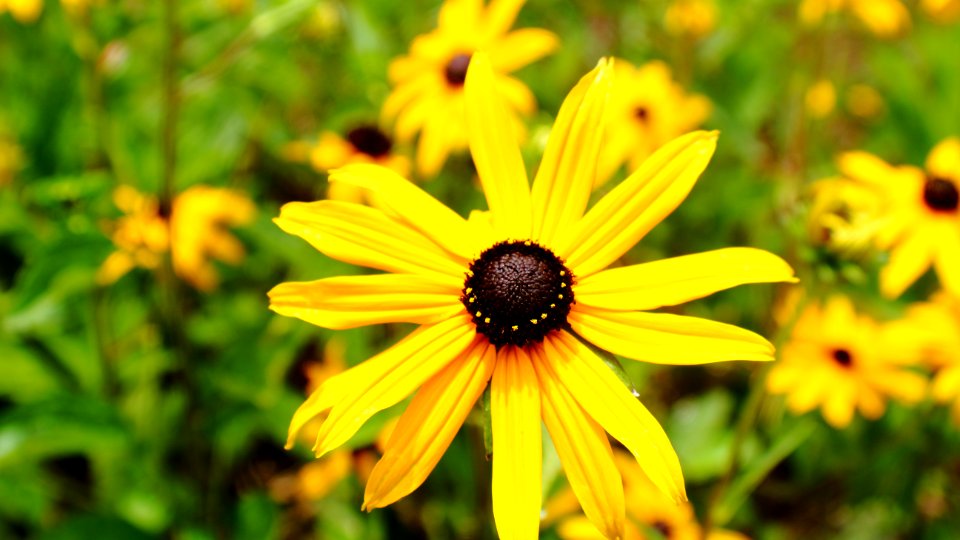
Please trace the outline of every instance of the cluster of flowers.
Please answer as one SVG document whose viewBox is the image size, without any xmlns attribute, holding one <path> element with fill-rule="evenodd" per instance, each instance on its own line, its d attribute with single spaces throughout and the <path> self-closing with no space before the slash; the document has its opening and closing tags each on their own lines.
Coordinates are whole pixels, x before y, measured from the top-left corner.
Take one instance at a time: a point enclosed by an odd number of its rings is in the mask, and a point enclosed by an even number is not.
<svg viewBox="0 0 960 540">
<path fill-rule="evenodd" d="M 814 199 L 808 227 L 813 240 L 841 256 L 861 260 L 877 252 L 890 254 L 879 274 L 880 292 L 888 298 L 897 298 L 933 266 L 943 289 L 926 302 L 910 305 L 902 318 L 882 324 L 855 312 L 851 299 L 837 296 L 821 305 L 813 302 L 801 311 L 790 341 L 767 381 L 770 392 L 789 393 L 787 405 L 800 414 L 821 405 L 824 417 L 835 427 L 848 426 L 857 408 L 865 417 L 876 418 L 884 413 L 886 396 L 908 403 L 918 403 L 927 393 L 926 379 L 917 371 L 925 368 L 935 371 L 931 392 L 937 402 L 952 403 L 954 419 L 960 424 L 960 224 L 960 138 L 950 138 L 937 145 L 927 158 L 925 170 L 912 166 L 892 166 L 873 155 L 859 151 L 842 154 L 839 159 L 840 176 L 821 180 L 814 185 Z"/>
</svg>

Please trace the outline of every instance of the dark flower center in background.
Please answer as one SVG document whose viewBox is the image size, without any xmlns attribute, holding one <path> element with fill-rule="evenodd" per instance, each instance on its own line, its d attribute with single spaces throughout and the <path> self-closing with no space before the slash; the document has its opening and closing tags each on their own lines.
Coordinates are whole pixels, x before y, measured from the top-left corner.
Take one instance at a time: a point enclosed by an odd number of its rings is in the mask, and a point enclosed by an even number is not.
<svg viewBox="0 0 960 540">
<path fill-rule="evenodd" d="M 842 348 L 837 348 L 832 351 L 832 356 L 835 362 L 840 365 L 844 367 L 849 367 L 852 363 L 852 356 L 850 352 L 846 349 Z"/>
<path fill-rule="evenodd" d="M 928 207 L 933 210 L 948 212 L 957 210 L 960 200 L 960 195 L 955 184 L 946 179 L 934 177 L 928 177 L 924 185 L 923 198 Z"/>
<path fill-rule="evenodd" d="M 463 86 L 471 58 L 471 54 L 458 54 L 450 60 L 445 69 L 445 77 L 448 83 L 453 86 Z"/>
<path fill-rule="evenodd" d="M 665 538 L 669 539 L 671 535 L 671 529 L 670 525 L 663 521 L 656 521 L 650 526 L 655 530 L 661 535 Z"/>
<path fill-rule="evenodd" d="M 648 108 L 644 106 L 639 106 L 635 108 L 634 113 L 635 117 L 640 121 L 645 124 L 649 122 L 650 118 L 650 112 Z"/>
<path fill-rule="evenodd" d="M 571 288 L 574 282 L 573 276 L 558 257 L 548 249 L 530 241 L 508 241 L 496 244 L 482 253 L 470 266 L 465 282 L 461 301 L 471 315 L 478 331 L 487 337 L 497 347 L 510 344 L 520 346 L 533 342 L 540 342 L 550 332 L 565 326 L 568 313 L 574 300 Z"/>
<path fill-rule="evenodd" d="M 348 131 L 346 138 L 357 151 L 372 157 L 377 158 L 387 155 L 390 151 L 392 147 L 392 140 L 378 128 L 374 126 L 361 126 Z"/>
</svg>

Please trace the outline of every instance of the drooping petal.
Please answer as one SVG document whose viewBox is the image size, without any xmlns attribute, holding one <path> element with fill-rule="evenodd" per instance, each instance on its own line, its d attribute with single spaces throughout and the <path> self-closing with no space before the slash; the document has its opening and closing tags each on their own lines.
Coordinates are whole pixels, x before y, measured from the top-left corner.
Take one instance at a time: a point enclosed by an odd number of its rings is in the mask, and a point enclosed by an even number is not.
<svg viewBox="0 0 960 540">
<path fill-rule="evenodd" d="M 692 365 L 735 360 L 770 361 L 774 359 L 774 347 L 762 336 L 736 326 L 694 317 L 660 313 L 611 311 L 594 308 L 576 306 L 567 317 L 573 330 L 587 340 L 601 348 L 624 357 L 651 363 L 680 365 Z"/>
<path fill-rule="evenodd" d="M 449 98 L 439 98 L 433 101 L 435 109 L 425 123 L 421 132 L 415 158 L 417 170 L 423 178 L 432 178 L 439 172 L 449 155 L 457 147 L 448 127 L 452 115 L 457 115 Z"/>
<path fill-rule="evenodd" d="M 424 324 L 449 318 L 463 308 L 458 299 L 462 282 L 454 278 L 436 275 L 382 274 L 374 275 L 333 277 L 309 282 L 287 282 L 274 287 L 268 294 L 270 301 L 270 309 L 282 315 L 295 317 L 324 328 L 339 329 L 394 322 L 404 322 Z"/>
<path fill-rule="evenodd" d="M 586 515 L 607 538 L 623 538 L 625 517 L 624 491 L 621 476 L 615 464 L 612 451 L 605 430 L 587 415 L 566 388 L 552 377 L 552 373 L 543 365 L 550 361 L 534 350 L 538 357 L 534 362 L 541 391 L 542 416 L 559 456 L 570 485 Z"/>
<path fill-rule="evenodd" d="M 603 116 L 612 81 L 612 63 L 604 58 L 592 72 L 585 75 L 564 100 L 551 133 L 532 188 L 533 228 L 533 238 L 544 245 L 552 245 L 555 238 L 563 234 L 582 217 L 592 191 L 603 134 Z"/>
<path fill-rule="evenodd" d="M 605 270 L 578 280 L 575 291 L 578 304 L 603 308 L 609 310 L 648 310 L 680 304 L 736 286 L 750 283 L 795 282 L 793 270 L 783 259 L 767 251 L 751 248 L 726 248 L 707 252 L 665 259 L 647 263 Z"/>
<path fill-rule="evenodd" d="M 493 441 L 492 489 L 494 519 L 500 538 L 506 540 L 537 538 L 541 505 L 542 448 L 541 431 L 540 391 L 531 359 L 523 349 L 508 346 L 498 351 L 497 364 L 491 381 L 491 420 Z"/>
<path fill-rule="evenodd" d="M 562 383 L 586 412 L 612 436 L 623 444 L 635 457 L 645 473 L 658 488 L 678 502 L 686 500 L 685 488 L 678 458 L 669 440 L 659 423 L 608 367 L 588 348 L 568 333 L 558 332 L 544 340 L 545 356 L 550 360 L 545 364 L 554 377 Z"/>
<path fill-rule="evenodd" d="M 347 370 L 327 378 L 307 399 L 295 412 L 289 427 L 286 449 L 292 448 L 296 437 L 306 424 L 326 413 L 336 404 L 344 400 L 349 394 L 361 391 L 370 382 L 384 377 L 399 364 L 440 336 L 449 331 L 449 327 L 438 325 L 426 325 L 419 328 L 394 345 L 369 359 Z"/>
<path fill-rule="evenodd" d="M 281 215 L 273 220 L 281 229 L 304 239 L 320 251 L 333 258 L 353 264 L 399 273 L 437 273 L 448 276 L 461 277 L 464 271 L 463 265 L 424 235 L 377 209 L 346 202 L 324 200 L 310 203 L 294 202 L 285 204 L 281 209 Z"/>
<path fill-rule="evenodd" d="M 930 239 L 925 234 L 919 233 L 908 236 L 897 246 L 893 250 L 889 260 L 880 273 L 881 294 L 889 298 L 895 298 L 899 296 L 925 272 L 932 265 L 933 251 Z"/>
<path fill-rule="evenodd" d="M 374 414 L 395 404 L 408 396 L 452 361 L 459 358 L 478 340 L 474 326 L 465 313 L 429 327 L 415 339 L 408 338 L 392 348 L 389 360 L 378 362 L 379 370 L 369 369 L 369 377 L 359 380 L 355 378 L 348 381 L 353 385 L 347 392 L 341 392 L 341 399 L 336 401 L 319 431 L 314 451 L 318 457 L 346 442 Z"/>
<path fill-rule="evenodd" d="M 677 207 L 687 195 L 713 155 L 718 137 L 717 132 L 698 131 L 680 137 L 661 147 L 633 174 L 606 195 L 579 221 L 570 234 L 558 239 L 555 252 L 567 260 L 567 266 L 581 279 L 606 267 L 637 243 L 644 235 Z"/>
<path fill-rule="evenodd" d="M 477 256 L 476 249 L 472 244 L 466 220 L 417 186 L 390 169 L 375 164 L 353 164 L 330 172 L 330 181 L 346 183 L 370 190 L 378 195 L 379 206 L 392 212 L 394 217 L 405 222 L 449 252 L 463 258 L 465 263 Z"/>
<path fill-rule="evenodd" d="M 386 506 L 407 495 L 421 485 L 436 465 L 487 385 L 496 363 L 495 349 L 488 343 L 480 342 L 458 361 L 447 366 L 419 390 L 393 430 L 383 456 L 372 471 L 365 490 L 364 508 L 368 510 Z"/>
<path fill-rule="evenodd" d="M 492 65 L 498 73 L 510 73 L 527 65 L 555 51 L 559 45 L 559 39 L 555 34 L 544 29 L 534 28 L 527 28 L 514 31 L 497 40 L 486 49 Z"/>
<path fill-rule="evenodd" d="M 464 89 L 469 145 L 493 218 L 494 226 L 499 234 L 516 239 L 529 238 L 531 230 L 531 215 L 530 192 L 526 172 L 515 134 L 512 120 L 495 88 L 494 74 L 486 53 L 478 52 L 473 55 L 469 66 Z"/>
</svg>

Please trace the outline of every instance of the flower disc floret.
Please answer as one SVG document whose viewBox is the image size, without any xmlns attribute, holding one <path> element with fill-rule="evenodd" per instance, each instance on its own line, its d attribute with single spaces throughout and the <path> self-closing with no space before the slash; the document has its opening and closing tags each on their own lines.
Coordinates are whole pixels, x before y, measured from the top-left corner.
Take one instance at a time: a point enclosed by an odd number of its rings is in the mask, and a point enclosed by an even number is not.
<svg viewBox="0 0 960 540">
<path fill-rule="evenodd" d="M 444 73 L 447 82 L 452 86 L 462 86 L 466 79 L 467 70 L 469 66 L 471 58 L 470 54 L 461 53 L 454 56 L 446 66 Z"/>
<path fill-rule="evenodd" d="M 379 129 L 373 126 L 360 126 L 348 132 L 346 138 L 357 151 L 375 158 L 388 155 L 392 148 L 392 142 L 390 138 Z"/>
<path fill-rule="evenodd" d="M 960 202 L 960 194 L 955 184 L 945 179 L 935 177 L 931 177 L 926 180 L 924 186 L 923 195 L 924 201 L 929 208 L 936 211 L 949 212 L 956 211 Z"/>
<path fill-rule="evenodd" d="M 532 241 L 507 241 L 498 243 L 486 250 L 470 264 L 466 277 L 461 301 L 471 315 L 478 331 L 487 337 L 492 344 L 498 347 L 509 345 L 523 346 L 533 342 L 541 342 L 549 332 L 565 327 L 569 311 L 574 300 L 572 291 L 573 277 L 560 258 L 548 249 Z"/>
</svg>

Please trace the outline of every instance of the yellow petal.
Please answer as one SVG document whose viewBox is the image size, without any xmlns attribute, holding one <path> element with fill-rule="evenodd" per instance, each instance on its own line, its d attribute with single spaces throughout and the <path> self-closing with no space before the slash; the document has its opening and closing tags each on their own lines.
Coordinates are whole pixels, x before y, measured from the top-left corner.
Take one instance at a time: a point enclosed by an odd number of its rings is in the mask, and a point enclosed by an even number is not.
<svg viewBox="0 0 960 540">
<path fill-rule="evenodd" d="M 327 412 L 336 404 L 344 400 L 354 389 L 371 381 L 383 378 L 399 364 L 449 330 L 449 326 L 439 325 L 426 325 L 419 328 L 394 345 L 369 359 L 347 370 L 325 379 L 322 383 L 295 412 L 289 427 L 286 449 L 292 448 L 296 437 L 306 424 Z"/>
<path fill-rule="evenodd" d="M 550 434 L 570 484 L 586 515 L 607 538 L 624 538 L 625 507 L 622 479 L 613 459 L 613 454 L 605 431 L 587 415 L 563 385 L 554 379 L 549 370 L 543 365 L 550 360 L 540 357 L 534 363 L 541 390 L 541 403 L 543 420 Z"/>
<path fill-rule="evenodd" d="M 676 305 L 696 299 L 739 285 L 751 283 L 796 282 L 792 268 L 779 257 L 766 251 L 752 248 L 728 248 L 602 271 L 579 280 L 575 289 L 577 304 L 613 310 L 647 310 Z"/>
<path fill-rule="evenodd" d="M 394 322 L 405 322 L 423 324 L 448 318 L 464 309 L 458 300 L 462 283 L 454 278 L 443 277 L 436 275 L 382 274 L 374 275 L 336 277 L 308 282 L 287 282 L 274 287 L 268 294 L 270 301 L 270 309 L 282 315 L 295 317 L 324 328 L 343 329 L 361 326 Z"/>
<path fill-rule="evenodd" d="M 612 64 L 604 58 L 595 69 L 582 78 L 565 99 L 553 127 L 533 185 L 531 196 L 534 220 L 533 225 L 533 238 L 544 245 L 552 245 L 555 238 L 564 233 L 582 217 L 592 191 L 603 132 L 603 115 L 611 87 L 612 73 Z"/>
<path fill-rule="evenodd" d="M 507 32 L 513 25 L 519 11 L 527 0 L 492 0 L 484 13 L 484 27 L 482 35 L 485 40 L 493 40 L 498 36 Z"/>
<path fill-rule="evenodd" d="M 440 459 L 488 383 L 496 362 L 495 350 L 489 343 L 480 342 L 459 361 L 447 366 L 420 389 L 398 422 L 387 444 L 384 455 L 374 468 L 367 483 L 363 505 L 366 510 L 387 506 L 410 493 L 422 484 Z"/>
<path fill-rule="evenodd" d="M 641 361 L 661 364 L 692 365 L 735 360 L 770 361 L 774 359 L 774 347 L 762 336 L 736 326 L 700 318 L 662 313 L 630 312 L 611 311 L 575 306 L 568 318 L 571 327 L 585 339 L 601 348 L 622 356 Z"/>
<path fill-rule="evenodd" d="M 930 153 L 926 161 L 926 168 L 932 176 L 945 178 L 952 178 L 960 182 L 960 138 L 956 137 L 950 137 L 936 145 Z"/>
<path fill-rule="evenodd" d="M 944 227 L 941 233 L 936 235 L 938 245 L 936 252 L 934 263 L 942 288 L 955 297 L 960 297 L 960 228 L 954 223 L 950 223 L 950 226 Z M 959 167 L 956 174 L 960 175 Z"/>
<path fill-rule="evenodd" d="M 281 229 L 304 239 L 320 251 L 333 258 L 353 264 L 399 273 L 435 273 L 461 278 L 465 267 L 428 238 L 399 221 L 386 215 L 380 210 L 356 204 L 334 201 L 319 201 L 314 203 L 293 202 L 282 206 L 280 217 L 273 219 Z"/>
<path fill-rule="evenodd" d="M 498 351 L 497 364 L 491 381 L 491 419 L 493 442 L 492 484 L 493 512 L 499 537 L 504 540 L 537 539 L 541 504 L 542 444 L 541 436 L 540 395 L 537 378 L 528 355 L 523 349 L 508 346 Z"/>
<path fill-rule="evenodd" d="M 558 240 L 556 253 L 566 259 L 568 267 L 581 279 L 606 267 L 637 243 L 645 234 L 678 206 L 687 195 L 710 160 L 716 147 L 718 133 L 698 131 L 679 137 L 657 150 L 636 172 L 602 198 L 577 224 L 571 233 Z"/>
<path fill-rule="evenodd" d="M 336 379 L 347 387 L 343 390 L 337 389 L 341 396 L 333 405 L 317 436 L 314 451 L 318 457 L 346 442 L 373 414 L 393 405 L 405 398 L 452 361 L 462 356 L 476 339 L 475 329 L 467 315 L 463 314 L 427 328 L 413 339 L 408 338 L 390 349 L 387 360 L 379 361 L 367 371 L 367 378 L 346 377 L 347 372 L 324 383 L 320 390 Z"/>
<path fill-rule="evenodd" d="M 486 53 L 478 52 L 471 59 L 465 83 L 465 100 L 469 145 L 493 218 L 494 227 L 500 235 L 516 239 L 529 238 L 531 233 L 531 211 L 530 194 L 527 177 L 514 129 L 512 119 L 495 88 L 494 75 Z"/>
<path fill-rule="evenodd" d="M 612 436 L 623 444 L 635 457 L 645 473 L 659 489 L 678 502 L 686 500 L 686 493 L 678 457 L 659 423 L 608 367 L 588 348 L 566 332 L 558 332 L 544 340 L 545 356 L 549 361 L 545 364 L 553 376 L 563 384 L 584 410 Z"/>
<path fill-rule="evenodd" d="M 841 154 L 838 160 L 838 165 L 842 173 L 847 177 L 864 182 L 875 184 L 879 183 L 883 183 L 892 175 L 897 173 L 894 168 L 876 156 L 866 152 L 860 151 L 854 151 Z"/>
<path fill-rule="evenodd" d="M 367 189 L 378 195 L 379 206 L 387 210 L 395 217 L 404 221 L 447 251 L 462 257 L 465 264 L 477 256 L 476 248 L 472 246 L 466 220 L 449 208 L 411 182 L 391 170 L 381 166 L 369 164 L 353 164 L 331 172 L 330 181 L 346 183 Z"/>
<path fill-rule="evenodd" d="M 925 272 L 931 266 L 933 254 L 929 239 L 921 231 L 907 237 L 903 242 L 893 249 L 889 260 L 880 273 L 881 294 L 889 298 L 895 298 L 899 296 Z"/>
<path fill-rule="evenodd" d="M 492 65 L 498 73 L 510 73 L 527 65 L 555 51 L 559 46 L 559 38 L 553 33 L 544 29 L 534 28 L 527 28 L 514 31 L 495 41 L 487 50 Z"/>
<path fill-rule="evenodd" d="M 455 113 L 446 99 L 433 100 L 435 108 L 431 117 L 427 120 L 419 137 L 416 158 L 417 169 L 422 178 L 431 178 L 437 175 L 451 152 L 455 147 L 454 141 L 450 133 L 449 124 L 453 122 L 463 122 L 463 116 Z"/>
</svg>

